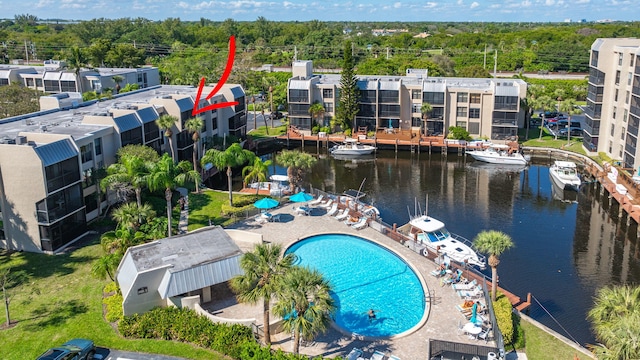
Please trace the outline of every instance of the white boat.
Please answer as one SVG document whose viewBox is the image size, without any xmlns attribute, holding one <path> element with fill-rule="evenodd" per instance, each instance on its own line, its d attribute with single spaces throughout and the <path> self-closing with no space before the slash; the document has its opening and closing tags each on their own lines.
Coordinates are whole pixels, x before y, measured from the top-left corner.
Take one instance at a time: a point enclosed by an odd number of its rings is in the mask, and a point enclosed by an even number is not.
<svg viewBox="0 0 640 360">
<path fill-rule="evenodd" d="M 572 162 L 568 161 L 555 161 L 553 165 L 549 168 L 549 174 L 552 181 L 558 188 L 566 190 L 573 190 L 577 191 L 581 185 L 581 181 L 578 175 L 577 170 L 576 164 Z"/>
<path fill-rule="evenodd" d="M 445 227 L 444 223 L 426 215 L 412 218 L 410 222 L 398 228 L 398 231 L 406 236 L 409 241 L 414 241 L 427 248 L 434 253 L 446 254 L 451 259 L 459 263 L 466 263 L 477 266 L 483 270 L 486 266 L 486 260 L 484 256 L 473 250 L 470 241 L 460 236 L 449 233 Z"/>
<path fill-rule="evenodd" d="M 360 200 L 367 195 L 359 190 L 349 189 L 343 193 L 340 197 L 340 201 L 352 210 L 356 210 L 368 217 L 380 218 L 380 213 L 378 209 L 372 205 L 366 203 Z"/>
<path fill-rule="evenodd" d="M 472 150 L 465 152 L 476 160 L 494 164 L 513 165 L 526 165 L 529 159 L 519 152 L 512 149 L 507 145 L 493 144 L 483 150 Z"/>
<path fill-rule="evenodd" d="M 342 144 L 336 145 L 329 150 L 332 155 L 347 155 L 354 156 L 367 155 L 373 153 L 376 149 L 376 147 L 371 145 L 361 144 L 357 139 L 349 138 L 345 138 Z"/>
</svg>

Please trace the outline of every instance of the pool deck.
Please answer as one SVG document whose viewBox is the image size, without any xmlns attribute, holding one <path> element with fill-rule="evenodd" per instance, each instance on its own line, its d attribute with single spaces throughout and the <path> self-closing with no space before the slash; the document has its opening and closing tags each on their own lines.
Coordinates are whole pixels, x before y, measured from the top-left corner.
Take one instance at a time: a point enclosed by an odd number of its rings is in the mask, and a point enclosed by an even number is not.
<svg viewBox="0 0 640 360">
<path fill-rule="evenodd" d="M 375 350 L 404 359 L 423 359 L 428 355 L 428 339 L 433 339 L 485 346 L 495 346 L 494 342 L 472 339 L 458 331 L 458 325 L 468 323 L 464 316 L 455 307 L 463 302 L 450 286 L 440 286 L 440 280 L 429 274 L 436 268 L 436 264 L 377 231 L 368 227 L 361 230 L 356 230 L 327 215 L 325 209 L 316 208 L 310 216 L 295 216 L 293 208 L 296 204 L 289 204 L 269 211 L 274 215 L 280 214 L 280 222 L 258 223 L 251 219 L 234 224 L 228 228 L 254 232 L 262 235 L 265 242 L 282 244 L 285 248 L 302 238 L 321 233 L 340 233 L 356 235 L 371 240 L 392 250 L 413 266 L 419 272 L 427 287 L 425 293 L 435 290 L 435 298 L 427 297 L 427 321 L 421 328 L 411 334 L 395 339 L 369 341 L 359 340 L 343 334 L 332 327 L 324 334 L 317 336 L 313 343 L 301 345 L 300 352 L 310 356 L 321 355 L 327 357 L 346 356 L 354 346 L 363 350 L 365 358 L 369 358 Z M 234 318 L 256 318 L 258 324 L 262 324 L 261 305 L 238 304 L 233 298 L 202 305 L 219 316 Z M 273 347 L 291 351 L 292 345 L 290 333 L 272 334 Z M 251 246 L 247 244 L 239 244 L 244 251 L 250 250 Z M 348 251 L 348 249 L 336 249 L 336 251 Z"/>
</svg>

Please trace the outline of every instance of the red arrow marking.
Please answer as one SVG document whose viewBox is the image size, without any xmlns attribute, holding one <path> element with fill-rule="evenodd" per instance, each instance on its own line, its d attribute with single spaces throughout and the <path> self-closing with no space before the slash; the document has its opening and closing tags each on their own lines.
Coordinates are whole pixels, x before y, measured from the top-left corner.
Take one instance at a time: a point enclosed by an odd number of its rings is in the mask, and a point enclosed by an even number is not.
<svg viewBox="0 0 640 360">
<path fill-rule="evenodd" d="M 235 53 L 235 37 L 231 35 L 229 42 L 229 54 L 225 69 L 222 76 L 212 91 L 207 95 L 206 100 L 211 99 L 222 87 L 226 82 L 231 72 L 233 65 Z M 233 102 L 225 102 L 209 105 L 202 108 L 198 109 L 198 105 L 200 102 L 203 89 L 205 85 L 205 77 L 202 77 L 200 81 L 195 103 L 193 108 L 192 115 L 193 116 L 206 111 L 227 107 L 235 106 L 239 104 L 237 101 Z"/>
</svg>

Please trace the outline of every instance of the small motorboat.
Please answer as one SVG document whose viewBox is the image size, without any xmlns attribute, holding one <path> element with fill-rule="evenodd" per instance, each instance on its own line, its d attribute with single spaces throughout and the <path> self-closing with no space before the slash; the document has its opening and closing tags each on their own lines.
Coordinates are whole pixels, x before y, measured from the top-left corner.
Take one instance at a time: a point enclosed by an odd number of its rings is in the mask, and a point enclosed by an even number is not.
<svg viewBox="0 0 640 360">
<path fill-rule="evenodd" d="M 581 181 L 578 175 L 577 171 L 577 167 L 575 163 L 568 161 L 555 161 L 553 165 L 549 168 L 549 174 L 552 182 L 559 188 L 565 190 L 573 190 L 578 191 Z"/>
<path fill-rule="evenodd" d="M 357 139 L 351 138 L 345 138 L 342 144 L 336 145 L 332 147 L 329 151 L 332 155 L 344 155 L 355 156 L 368 155 L 373 153 L 376 149 L 376 147 L 371 145 L 361 144 Z"/>
<path fill-rule="evenodd" d="M 513 148 L 507 145 L 497 144 L 491 144 L 488 148 L 481 150 L 472 150 L 465 152 L 476 160 L 494 164 L 513 165 L 525 165 L 528 163 L 529 159 L 516 149 Z"/>
</svg>

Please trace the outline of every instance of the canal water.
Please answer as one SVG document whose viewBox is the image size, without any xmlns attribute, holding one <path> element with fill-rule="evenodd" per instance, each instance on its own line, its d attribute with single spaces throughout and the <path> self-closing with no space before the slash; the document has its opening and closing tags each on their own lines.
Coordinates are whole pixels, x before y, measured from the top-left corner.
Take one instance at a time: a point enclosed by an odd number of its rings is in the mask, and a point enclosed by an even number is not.
<svg viewBox="0 0 640 360">
<path fill-rule="evenodd" d="M 586 314 L 593 302 L 593 296 L 598 288 L 611 284 L 640 283 L 640 244 L 636 236 L 636 227 L 617 220 L 618 212 L 616 205 L 610 207 L 608 197 L 600 196 L 595 184 L 584 185 L 579 193 L 554 194 L 549 177 L 549 163 L 535 163 L 526 167 L 518 168 L 479 163 L 466 156 L 386 151 L 380 151 L 376 156 L 354 160 L 339 160 L 322 153 L 307 179 L 313 187 L 326 191 L 340 193 L 348 189 L 358 189 L 364 179 L 363 191 L 368 194 L 368 200 L 378 207 L 384 222 L 400 226 L 408 221 L 416 200 L 420 203 L 420 210 L 444 222 L 449 230 L 471 240 L 482 230 L 501 230 L 512 237 L 516 247 L 501 255 L 498 270 L 500 285 L 524 299 L 529 292 L 534 296 L 530 316 L 567 337 L 583 345 L 595 342 Z M 312 154 L 316 154 L 316 147 L 305 149 Z M 286 169 L 276 168 L 277 173 L 286 174 Z M 484 273 L 490 276 L 490 268 Z"/>
</svg>

